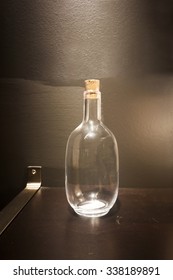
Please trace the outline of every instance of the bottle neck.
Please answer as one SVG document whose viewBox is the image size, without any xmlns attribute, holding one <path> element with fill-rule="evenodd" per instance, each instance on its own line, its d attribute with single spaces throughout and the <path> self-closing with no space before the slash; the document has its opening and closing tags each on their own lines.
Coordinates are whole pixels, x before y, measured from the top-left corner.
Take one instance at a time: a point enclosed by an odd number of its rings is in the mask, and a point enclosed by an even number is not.
<svg viewBox="0 0 173 280">
<path fill-rule="evenodd" d="M 84 92 L 84 96 L 83 113 L 83 121 L 87 122 L 92 121 L 96 121 L 94 122 L 101 121 L 101 95 L 100 91 L 89 91 L 89 90 Z"/>
</svg>

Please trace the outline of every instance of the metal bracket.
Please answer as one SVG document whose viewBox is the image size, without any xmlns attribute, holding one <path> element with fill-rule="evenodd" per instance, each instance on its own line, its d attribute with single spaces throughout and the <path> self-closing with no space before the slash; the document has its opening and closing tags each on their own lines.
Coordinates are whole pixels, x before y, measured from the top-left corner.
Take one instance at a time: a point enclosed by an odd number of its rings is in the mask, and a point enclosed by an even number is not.
<svg viewBox="0 0 173 280">
<path fill-rule="evenodd" d="M 26 187 L 26 189 L 33 189 L 38 190 L 40 188 L 41 184 L 41 166 L 28 166 L 28 179 Z"/>
<path fill-rule="evenodd" d="M 26 186 L 9 204 L 0 211 L 0 236 L 3 232 L 14 219 L 24 207 L 33 196 L 38 190 L 41 186 L 41 166 L 29 166 L 27 167 L 28 171 L 28 178 Z"/>
</svg>

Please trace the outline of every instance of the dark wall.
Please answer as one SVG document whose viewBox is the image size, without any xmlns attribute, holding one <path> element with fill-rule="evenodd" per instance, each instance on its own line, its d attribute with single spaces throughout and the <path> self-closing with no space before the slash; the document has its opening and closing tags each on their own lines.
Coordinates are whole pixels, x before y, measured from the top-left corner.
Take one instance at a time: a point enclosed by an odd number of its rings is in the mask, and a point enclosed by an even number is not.
<svg viewBox="0 0 173 280">
<path fill-rule="evenodd" d="M 54 1 L 38 0 L 25 1 L 13 0 L 3 0 L 0 4 L 1 45 L 0 50 L 0 97 L 1 131 L 1 179 L 0 192 L 1 208 L 15 194 L 25 186 L 26 180 L 26 166 L 31 165 L 43 165 L 43 185 L 52 186 L 64 186 L 64 157 L 67 138 L 72 129 L 79 124 L 82 118 L 82 102 L 83 80 L 89 78 L 101 78 L 102 102 L 104 122 L 114 133 L 118 141 L 120 157 L 120 187 L 173 187 L 173 181 L 173 54 L 172 38 L 173 20 L 173 5 L 171 0 L 160 1 L 136 0 L 97 0 L 93 1 L 65 0 Z"/>
</svg>

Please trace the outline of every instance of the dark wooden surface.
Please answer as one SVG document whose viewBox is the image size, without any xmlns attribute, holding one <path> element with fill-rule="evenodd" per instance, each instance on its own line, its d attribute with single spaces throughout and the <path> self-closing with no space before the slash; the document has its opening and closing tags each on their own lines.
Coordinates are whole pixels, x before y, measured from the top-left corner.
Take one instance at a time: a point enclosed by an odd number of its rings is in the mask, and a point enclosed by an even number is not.
<svg viewBox="0 0 173 280">
<path fill-rule="evenodd" d="M 121 188 L 119 192 L 119 198 L 115 206 L 107 216 L 99 218 L 84 218 L 76 215 L 67 204 L 64 188 L 52 188 L 42 187 L 20 213 L 0 237 L 0 259 L 173 259 L 173 189 L 166 189 L 162 188 L 153 189 Z"/>
</svg>

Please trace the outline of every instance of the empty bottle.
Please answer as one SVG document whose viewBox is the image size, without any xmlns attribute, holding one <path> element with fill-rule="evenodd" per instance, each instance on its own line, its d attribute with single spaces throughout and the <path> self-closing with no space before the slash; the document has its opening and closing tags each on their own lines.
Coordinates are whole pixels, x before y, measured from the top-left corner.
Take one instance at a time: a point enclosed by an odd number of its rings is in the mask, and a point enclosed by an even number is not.
<svg viewBox="0 0 173 280">
<path fill-rule="evenodd" d="M 100 81 L 93 79 L 85 81 L 85 88 L 83 100 L 83 119 L 81 123 L 70 135 L 67 142 L 65 160 L 65 184 L 67 200 L 76 213 L 83 216 L 92 217 L 97 217 L 106 215 L 116 202 L 118 194 L 119 178 L 119 168 L 118 149 L 116 139 L 112 133 L 103 123 L 101 119 L 101 93 L 99 90 Z"/>
</svg>

